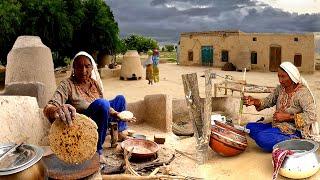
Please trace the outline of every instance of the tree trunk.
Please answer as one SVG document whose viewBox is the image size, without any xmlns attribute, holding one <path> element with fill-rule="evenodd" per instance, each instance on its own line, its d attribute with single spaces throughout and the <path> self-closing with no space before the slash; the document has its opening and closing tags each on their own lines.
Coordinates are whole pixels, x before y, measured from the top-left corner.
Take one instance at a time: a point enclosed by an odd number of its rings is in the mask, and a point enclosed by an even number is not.
<svg viewBox="0 0 320 180">
<path fill-rule="evenodd" d="M 209 139 L 208 141 L 209 135 L 210 120 L 212 108 L 211 102 L 212 90 L 211 78 L 210 75 L 210 70 L 207 70 L 205 75 L 206 87 L 206 97 L 202 103 L 201 99 L 199 95 L 199 91 L 197 77 L 196 73 L 182 75 L 182 77 L 187 104 L 190 109 L 189 113 L 190 119 L 193 119 L 193 124 L 194 134 L 197 141 L 196 149 L 197 151 L 197 160 L 199 164 L 204 164 L 207 158 L 207 154 Z"/>
</svg>

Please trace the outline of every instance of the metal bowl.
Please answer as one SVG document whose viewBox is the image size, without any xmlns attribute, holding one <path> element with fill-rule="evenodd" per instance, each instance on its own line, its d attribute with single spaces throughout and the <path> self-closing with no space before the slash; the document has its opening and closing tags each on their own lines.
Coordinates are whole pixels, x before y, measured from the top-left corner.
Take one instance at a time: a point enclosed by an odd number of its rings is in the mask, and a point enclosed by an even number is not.
<svg viewBox="0 0 320 180">
<path fill-rule="evenodd" d="M 295 153 L 287 156 L 283 162 L 283 163 L 279 171 L 279 174 L 286 177 L 294 179 L 300 179 L 309 177 L 315 174 L 320 168 L 320 160 L 316 153 L 317 149 L 319 148 L 319 144 L 311 140 L 301 139 L 290 139 L 292 140 L 287 140 L 276 144 L 273 148 L 273 149 L 278 148 L 287 150 L 291 150 Z"/>
<path fill-rule="evenodd" d="M 132 151 L 132 152 L 131 156 L 135 158 L 148 158 L 154 156 L 157 151 L 159 150 L 159 146 L 155 142 L 147 140 L 141 139 L 127 139 L 121 143 L 122 148 L 128 151 L 128 152 Z"/>
</svg>

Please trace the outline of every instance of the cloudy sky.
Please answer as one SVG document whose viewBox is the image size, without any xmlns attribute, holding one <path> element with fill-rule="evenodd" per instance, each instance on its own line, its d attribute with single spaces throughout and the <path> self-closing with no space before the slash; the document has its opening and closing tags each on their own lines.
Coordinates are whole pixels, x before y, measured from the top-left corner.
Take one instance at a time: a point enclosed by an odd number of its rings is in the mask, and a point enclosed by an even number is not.
<svg viewBox="0 0 320 180">
<path fill-rule="evenodd" d="M 133 33 L 151 37 L 161 42 L 178 42 L 180 32 L 201 31 L 207 31 L 229 29 L 239 29 L 246 32 L 320 32 L 320 0 L 105 0 L 110 7 L 120 28 L 120 33 L 122 37 Z"/>
</svg>

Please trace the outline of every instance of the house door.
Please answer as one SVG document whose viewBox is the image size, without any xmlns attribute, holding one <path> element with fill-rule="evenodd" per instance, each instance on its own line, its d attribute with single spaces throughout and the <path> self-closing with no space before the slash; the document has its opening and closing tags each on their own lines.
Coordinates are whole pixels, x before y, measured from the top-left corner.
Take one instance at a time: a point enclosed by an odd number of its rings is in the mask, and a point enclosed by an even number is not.
<svg viewBox="0 0 320 180">
<path fill-rule="evenodd" d="M 207 66 L 212 66 L 213 64 L 213 52 L 214 50 L 212 46 L 202 46 L 201 49 L 201 61 L 202 65 Z"/>
<path fill-rule="evenodd" d="M 281 47 L 279 46 L 273 46 L 271 47 L 270 48 L 270 56 L 269 69 L 271 72 L 275 72 L 277 71 L 279 66 L 281 63 Z"/>
</svg>

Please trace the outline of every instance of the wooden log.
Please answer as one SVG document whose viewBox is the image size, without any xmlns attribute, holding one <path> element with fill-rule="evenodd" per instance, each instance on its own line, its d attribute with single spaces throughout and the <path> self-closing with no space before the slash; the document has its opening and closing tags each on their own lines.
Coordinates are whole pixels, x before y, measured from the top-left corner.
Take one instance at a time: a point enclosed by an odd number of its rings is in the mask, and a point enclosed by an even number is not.
<svg viewBox="0 0 320 180">
<path fill-rule="evenodd" d="M 218 87 L 217 89 L 217 84 L 215 82 L 214 87 L 214 97 L 217 97 L 217 93 Z"/>
<path fill-rule="evenodd" d="M 198 85 L 197 74 L 195 73 L 191 73 L 193 74 L 186 74 L 182 75 L 183 84 L 184 86 L 184 90 L 186 97 L 187 104 L 190 109 L 189 113 L 190 119 L 194 120 L 193 121 L 195 136 L 197 138 L 201 137 L 203 133 L 202 132 L 202 127 L 203 127 L 201 115 L 202 108 L 202 104 L 200 100 Z"/>
<path fill-rule="evenodd" d="M 182 77 L 187 104 L 190 109 L 189 114 L 190 117 L 193 121 L 195 137 L 197 141 L 196 150 L 197 148 L 197 162 L 202 165 L 205 161 L 207 156 L 209 133 L 210 120 L 212 107 L 211 102 L 212 94 L 211 71 L 207 70 L 205 73 L 206 97 L 202 104 L 199 94 L 198 84 L 197 77 L 196 73 L 182 75 Z"/>
<path fill-rule="evenodd" d="M 201 164 L 206 162 L 207 158 L 207 154 L 209 145 L 209 138 L 211 131 L 211 122 L 212 102 L 212 88 L 211 73 L 214 73 L 210 70 L 206 70 L 205 73 L 205 97 L 203 107 L 203 115 L 202 119 L 203 123 L 203 132 L 202 141 L 200 145 L 199 146 L 198 151 L 201 151 L 197 154 L 203 154 L 201 155 L 202 159 L 200 160 L 201 162 Z"/>
</svg>

